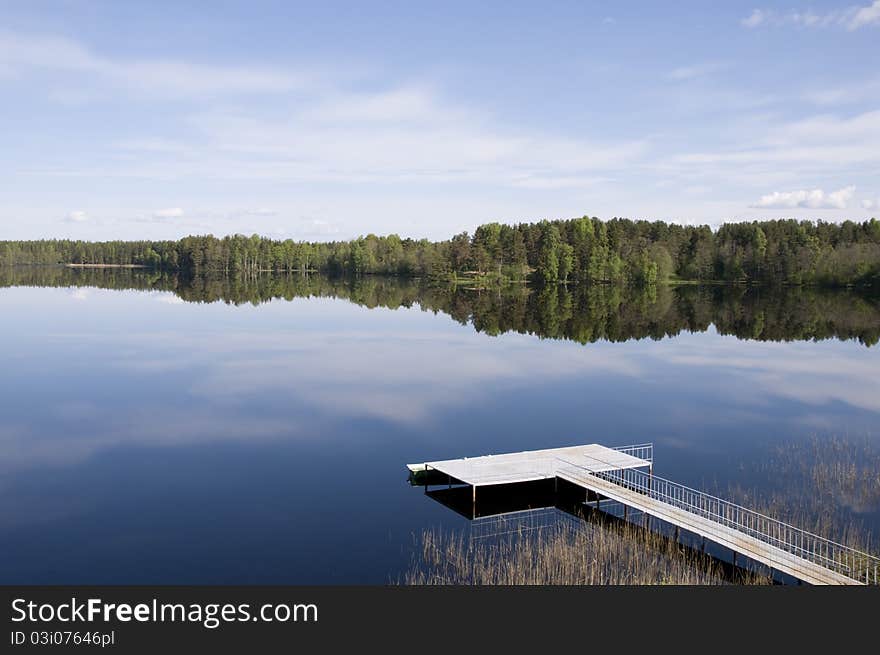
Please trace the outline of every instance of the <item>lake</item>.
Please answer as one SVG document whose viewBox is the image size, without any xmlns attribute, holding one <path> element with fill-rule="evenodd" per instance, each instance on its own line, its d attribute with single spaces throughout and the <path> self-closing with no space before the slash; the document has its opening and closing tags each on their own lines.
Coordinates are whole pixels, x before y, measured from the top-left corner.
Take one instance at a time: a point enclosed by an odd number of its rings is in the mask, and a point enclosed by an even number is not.
<svg viewBox="0 0 880 655">
<path fill-rule="evenodd" d="M 408 485 L 405 463 L 595 442 L 613 446 L 653 441 L 656 474 L 693 486 L 752 498 L 813 497 L 843 525 L 857 525 L 870 539 L 880 537 L 880 497 L 876 466 L 880 459 L 880 299 L 856 293 L 684 286 L 631 292 L 607 287 L 481 290 L 383 278 L 356 280 L 262 276 L 240 279 L 181 279 L 149 271 L 36 269 L 0 270 L 0 485 L 0 580 L 4 583 L 351 584 L 396 582 L 409 565 L 417 535 L 425 528 L 462 529 L 468 521 Z M 804 492 L 827 457 L 839 453 L 858 469 L 855 478 Z"/>
</svg>

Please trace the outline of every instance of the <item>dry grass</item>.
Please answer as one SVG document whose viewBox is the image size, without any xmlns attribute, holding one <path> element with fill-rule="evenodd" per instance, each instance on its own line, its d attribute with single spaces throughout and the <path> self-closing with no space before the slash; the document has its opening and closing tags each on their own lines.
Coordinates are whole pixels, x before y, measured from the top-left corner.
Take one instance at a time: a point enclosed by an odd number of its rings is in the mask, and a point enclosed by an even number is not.
<svg viewBox="0 0 880 655">
<path fill-rule="evenodd" d="M 862 518 L 880 510 L 880 448 L 868 438 L 836 437 L 820 438 L 816 436 L 806 441 L 787 442 L 777 447 L 769 458 L 751 468 L 761 477 L 766 476 L 762 491 L 733 486 L 726 494 L 730 499 L 763 513 L 843 544 L 871 553 L 876 550 L 877 536 Z"/>
<path fill-rule="evenodd" d="M 631 524 L 611 526 L 587 522 L 560 521 L 540 529 L 520 529 L 492 539 L 471 539 L 467 532 L 446 532 L 430 529 L 422 533 L 417 544 L 417 555 L 410 570 L 404 577 L 403 584 L 526 585 L 716 585 L 726 582 L 720 566 L 712 559 L 684 548 L 672 541 Z M 749 584 L 767 584 L 770 579 L 746 573 L 741 582 Z"/>
</svg>

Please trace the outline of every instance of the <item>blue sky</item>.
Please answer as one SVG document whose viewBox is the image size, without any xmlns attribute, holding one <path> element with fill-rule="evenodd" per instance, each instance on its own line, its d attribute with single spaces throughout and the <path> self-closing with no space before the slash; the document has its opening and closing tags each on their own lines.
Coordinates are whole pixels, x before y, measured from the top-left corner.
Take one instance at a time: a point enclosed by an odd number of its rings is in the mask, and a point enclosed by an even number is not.
<svg viewBox="0 0 880 655">
<path fill-rule="evenodd" d="M 341 239 L 371 232 L 440 239 L 490 220 L 515 222 L 585 215 L 657 219 L 699 224 L 758 218 L 862 219 L 880 215 L 880 0 L 841 2 L 500 2 L 496 3 L 336 2 L 101 2 L 88 0 L 0 2 L 0 238 L 172 238 L 195 233 L 254 233 L 300 239 Z"/>
</svg>

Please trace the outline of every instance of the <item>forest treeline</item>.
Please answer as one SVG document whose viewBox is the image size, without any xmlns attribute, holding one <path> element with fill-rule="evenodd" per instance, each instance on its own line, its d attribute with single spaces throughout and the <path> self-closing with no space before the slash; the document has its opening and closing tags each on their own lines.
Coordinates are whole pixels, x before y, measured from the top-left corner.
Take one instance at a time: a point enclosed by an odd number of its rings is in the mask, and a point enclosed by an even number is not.
<svg viewBox="0 0 880 655">
<path fill-rule="evenodd" d="M 478 227 L 473 234 L 461 233 L 448 240 L 437 242 L 371 234 L 351 241 L 315 242 L 270 239 L 257 236 L 191 236 L 175 241 L 120 241 L 92 242 L 68 240 L 0 241 L 0 264 L 100 264 L 137 265 L 159 270 L 198 274 L 274 272 L 318 272 L 335 275 L 385 274 L 449 279 L 463 276 L 490 280 L 558 282 L 627 283 L 644 287 L 667 280 L 856 286 L 880 285 L 880 220 L 838 223 L 782 220 L 725 224 L 715 231 L 706 226 L 685 226 L 672 223 L 586 217 L 512 225 L 491 223 Z"/>
<path fill-rule="evenodd" d="M 466 286 L 383 276 L 348 277 L 288 274 L 189 276 L 165 271 L 136 269 L 73 269 L 61 267 L 0 267 L 0 286 L 92 287 L 152 291 L 171 291 L 187 302 L 204 303 L 252 304 L 305 297 L 330 297 L 344 299 L 368 308 L 419 307 L 426 311 L 446 314 L 454 320 L 491 336 L 514 332 L 545 338 L 570 340 L 585 344 L 602 340 L 618 342 L 633 339 L 660 339 L 686 332 L 704 332 L 713 324 L 719 333 L 745 339 L 765 341 L 793 341 L 826 339 L 855 340 L 870 347 L 880 342 L 880 296 L 875 292 L 852 290 L 829 290 L 798 287 L 785 289 L 728 285 L 659 285 L 642 289 L 623 285 L 545 285 L 537 289 L 522 285 L 507 285 L 488 290 Z"/>
</svg>

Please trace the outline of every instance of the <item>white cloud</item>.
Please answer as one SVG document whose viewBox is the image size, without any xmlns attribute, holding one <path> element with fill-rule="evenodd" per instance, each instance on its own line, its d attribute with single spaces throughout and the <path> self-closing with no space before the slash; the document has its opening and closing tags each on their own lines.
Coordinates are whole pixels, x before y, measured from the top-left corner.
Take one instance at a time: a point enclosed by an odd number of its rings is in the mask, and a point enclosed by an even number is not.
<svg viewBox="0 0 880 655">
<path fill-rule="evenodd" d="M 855 186 L 849 186 L 827 194 L 821 189 L 780 192 L 778 191 L 762 196 L 759 201 L 750 206 L 754 208 L 773 209 L 807 208 L 812 209 L 845 209 L 852 198 L 855 191 Z"/>
<path fill-rule="evenodd" d="M 847 28 L 851 30 L 857 29 L 863 26 L 880 24 L 880 0 L 875 0 L 871 5 L 859 8 L 847 21 Z"/>
<path fill-rule="evenodd" d="M 713 187 L 708 185 L 691 185 L 682 189 L 683 192 L 688 194 L 695 195 L 699 195 L 708 194 L 713 191 Z"/>
<path fill-rule="evenodd" d="M 705 76 L 717 71 L 721 68 L 721 63 L 713 62 L 680 67 L 674 69 L 667 74 L 667 78 L 677 81 L 683 81 Z"/>
<path fill-rule="evenodd" d="M 237 66 L 216 66 L 169 59 L 111 59 L 100 55 L 78 42 L 60 37 L 36 35 L 23 36 L 0 31 L 0 68 L 8 72 L 17 72 L 38 69 L 51 70 L 65 73 L 65 84 L 71 86 L 70 74 L 93 74 L 114 85 L 126 87 L 130 91 L 142 94 L 160 93 L 181 96 L 217 94 L 279 93 L 293 90 L 306 84 L 307 75 L 278 70 Z M 85 97 L 83 90 L 77 97 Z"/>
<path fill-rule="evenodd" d="M 60 86 L 49 91 L 49 99 L 53 102 L 66 107 L 73 108 L 81 107 L 90 103 L 97 99 L 97 95 L 89 91 L 82 89 Z"/>
<path fill-rule="evenodd" d="M 567 188 L 583 188 L 592 186 L 607 181 L 607 178 L 596 177 L 567 176 L 563 175 L 557 176 L 535 175 L 530 174 L 515 178 L 511 183 L 514 186 L 521 188 L 540 190 L 551 190 Z"/>
<path fill-rule="evenodd" d="M 79 223 L 86 222 L 89 218 L 88 214 L 84 211 L 80 210 L 75 210 L 77 211 L 72 211 L 67 214 L 64 219 L 66 223 L 67 222 Z"/>
<path fill-rule="evenodd" d="M 851 104 L 862 102 L 868 102 L 876 105 L 880 100 L 880 78 L 861 80 L 856 84 L 832 86 L 825 88 L 813 88 L 804 93 L 803 98 L 813 104 L 823 106 L 835 106 Z"/>
<path fill-rule="evenodd" d="M 874 199 L 866 199 L 862 201 L 862 208 L 866 210 L 880 210 L 880 197 Z"/>
<path fill-rule="evenodd" d="M 825 14 L 817 14 L 808 10 L 804 12 L 792 12 L 786 15 L 784 19 L 797 26 L 810 28 L 811 27 L 824 27 L 842 22 L 844 14 L 833 11 Z"/>
<path fill-rule="evenodd" d="M 204 161 L 209 168 L 199 174 L 285 180 L 289 182 L 338 182 L 362 184 L 381 182 L 475 182 L 504 186 L 519 186 L 523 177 L 568 178 L 584 177 L 586 172 L 618 170 L 642 156 L 649 144 L 644 140 L 597 142 L 501 126 L 489 117 L 443 100 L 425 87 L 406 87 L 395 90 L 323 97 L 282 119 L 269 119 L 238 112 L 209 112 L 191 117 L 191 123 L 205 147 L 200 157 L 183 162 L 163 161 L 162 174 L 175 178 L 186 174 L 174 171 L 175 166 L 200 167 Z"/>
<path fill-rule="evenodd" d="M 823 115 L 815 116 L 781 126 L 776 133 L 769 138 L 770 143 L 785 144 L 791 146 L 810 144 L 820 144 L 830 147 L 837 147 L 846 145 L 866 146 L 875 150 L 880 143 L 880 110 L 874 110 L 843 119 L 833 115 Z M 876 153 L 870 160 L 877 160 L 880 153 Z"/>
<path fill-rule="evenodd" d="M 772 10 L 754 9 L 750 15 L 740 21 L 743 26 L 752 29 L 767 25 L 780 26 L 792 26 L 806 28 L 841 27 L 851 31 L 867 26 L 880 25 L 880 0 L 874 0 L 870 5 L 862 6 L 852 6 L 839 10 L 834 10 L 823 13 L 816 13 L 811 10 L 780 13 Z"/>
<path fill-rule="evenodd" d="M 158 210 L 153 213 L 153 217 L 157 219 L 162 219 L 179 218 L 184 215 L 184 209 L 177 207 L 172 207 Z"/>
<path fill-rule="evenodd" d="M 331 123 L 368 123 L 372 122 L 393 123 L 412 121 L 448 121 L 464 117 L 464 112 L 454 112 L 437 98 L 436 93 L 430 88 L 410 86 L 371 93 L 347 94 L 337 94 L 329 96 L 304 113 L 301 117 L 318 122 Z"/>
<path fill-rule="evenodd" d="M 672 70 L 659 69 L 671 79 L 705 81 L 660 86 L 656 121 L 631 121 L 624 130 L 603 129 L 614 121 L 547 124 L 516 111 L 518 124 L 462 98 L 451 97 L 432 80 L 412 77 L 404 84 L 326 75 L 298 88 L 293 78 L 260 87 L 280 91 L 271 103 L 240 98 L 196 98 L 152 120 L 134 120 L 91 141 L 86 152 L 69 148 L 48 159 L 39 154 L 20 168 L 27 182 L 49 177 L 55 189 L 78 186 L 77 177 L 102 192 L 110 206 L 90 207 L 123 233 L 177 236 L 195 230 L 214 233 L 287 231 L 296 235 L 353 234 L 371 230 L 443 237 L 497 215 L 511 221 L 581 214 L 586 208 L 600 216 L 625 215 L 703 222 L 743 210 L 744 202 L 768 191 L 803 188 L 805 180 L 870 187 L 866 178 L 880 167 L 880 112 L 814 116 L 797 122 L 783 121 L 781 116 L 804 115 L 804 83 L 796 112 L 785 111 L 788 90 L 719 90 L 706 75 L 733 60 L 709 62 L 710 56 Z M 143 99 L 113 85 L 145 83 L 149 93 L 190 93 L 182 78 L 203 75 L 210 83 L 188 87 L 199 93 L 247 91 L 222 65 L 202 66 L 188 62 L 151 60 L 112 57 L 69 40 L 0 36 L 0 64 L 40 81 L 63 77 L 65 89 L 82 87 L 101 103 L 115 97 L 139 104 Z M 668 199 L 644 198 L 645 190 L 657 177 L 670 180 Z M 694 120 L 663 124 L 664 111 L 679 103 Z M 182 193 L 162 200 L 150 184 L 168 180 Z M 230 193 L 221 201 L 201 197 L 208 184 L 222 184 Z M 843 93 L 830 93 L 817 100 L 834 105 Z M 321 219 L 325 224 L 296 223 L 302 217 Z M 121 82 L 122 72 L 136 76 L 139 81 Z M 456 205 L 455 219 L 439 208 Z M 152 211 L 165 202 L 186 205 Z M 57 210 L 39 220 L 58 221 Z M 684 193 L 702 197 L 680 203 Z M 720 115 L 724 129 L 713 130 Z M 863 98 L 871 108 L 876 95 Z M 412 206 L 420 193 L 422 207 Z M 67 207 L 81 202 L 71 197 Z"/>
<path fill-rule="evenodd" d="M 440 96 L 429 84 L 413 84 L 370 92 L 338 92 L 330 82 L 298 100 L 293 111 L 261 113 L 213 106 L 185 117 L 184 128 L 190 132 L 185 141 L 172 141 L 162 136 L 148 135 L 117 140 L 111 144 L 123 165 L 94 164 L 86 168 L 72 166 L 70 171 L 40 171 L 46 175 L 165 180 L 201 179 L 246 181 L 275 180 L 290 183 L 478 183 L 511 188 L 579 187 L 600 173 L 604 176 L 637 162 L 649 148 L 648 139 L 592 140 L 587 136 L 564 137 L 554 133 L 505 125 L 492 116 Z"/>
<path fill-rule="evenodd" d="M 271 216 L 275 216 L 279 213 L 272 209 L 263 207 L 253 209 L 243 210 L 241 213 L 246 216 L 269 217 Z"/>
<path fill-rule="evenodd" d="M 777 122 L 769 118 L 753 126 L 748 126 L 747 136 L 726 146 L 722 145 L 710 150 L 672 155 L 663 165 L 673 173 L 687 178 L 692 182 L 697 178 L 724 179 L 728 185 L 733 182 L 766 188 L 768 184 L 790 184 L 806 177 L 815 178 L 846 175 L 857 176 L 880 166 L 880 111 L 871 111 L 851 116 L 819 115 L 792 122 Z"/>
<path fill-rule="evenodd" d="M 490 119 L 445 102 L 430 92 L 406 89 L 399 92 L 365 94 L 359 98 L 346 96 L 345 107 L 334 108 L 322 100 L 320 116 L 311 108 L 285 121 L 259 120 L 253 116 L 213 114 L 196 117 L 193 123 L 225 153 L 277 159 L 268 165 L 285 177 L 319 181 L 373 182 L 378 180 L 477 181 L 508 185 L 524 174 L 535 172 L 572 175 L 588 170 L 600 170 L 624 166 L 644 151 L 648 144 L 640 140 L 598 143 L 582 139 L 563 139 L 551 135 L 500 127 Z M 392 121 L 378 120 L 383 111 L 394 117 Z"/>
<path fill-rule="evenodd" d="M 302 237 L 325 237 L 338 234 L 340 231 L 338 224 L 320 219 L 304 219 L 299 222 L 290 233 Z"/>
<path fill-rule="evenodd" d="M 755 28 L 765 23 L 769 17 L 766 11 L 759 9 L 753 9 L 752 13 L 746 18 L 742 19 L 741 24 L 749 28 Z"/>
<path fill-rule="evenodd" d="M 190 149 L 179 143 L 171 140 L 159 138 L 136 138 L 114 142 L 112 147 L 125 151 L 129 151 L 155 153 L 165 153 L 178 155 L 189 154 Z"/>
</svg>

